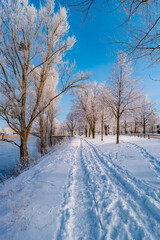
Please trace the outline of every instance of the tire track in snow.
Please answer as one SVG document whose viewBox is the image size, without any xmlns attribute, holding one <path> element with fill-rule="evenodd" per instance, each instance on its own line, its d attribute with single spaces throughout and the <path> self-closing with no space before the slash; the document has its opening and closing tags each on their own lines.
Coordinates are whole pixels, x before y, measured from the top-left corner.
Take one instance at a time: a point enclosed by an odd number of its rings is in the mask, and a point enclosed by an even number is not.
<svg viewBox="0 0 160 240">
<path fill-rule="evenodd" d="M 103 232 L 103 238 L 101 239 L 133 239 L 133 237 L 128 229 L 126 224 L 128 221 L 126 215 L 130 214 L 127 208 L 125 210 L 125 205 L 126 205 L 122 200 L 120 196 L 120 192 L 123 190 L 118 191 L 116 185 L 113 185 L 113 181 L 109 178 L 104 170 L 105 169 L 101 167 L 96 160 L 97 158 L 90 148 L 89 148 L 88 152 L 86 147 L 84 152 L 89 154 L 87 155 L 91 155 L 86 159 L 91 159 L 90 163 L 88 162 L 87 161 L 87 166 L 92 165 L 92 173 L 94 173 L 93 177 L 96 182 L 97 188 L 97 196 L 99 204 L 99 208 L 102 210 L 103 209 L 102 213 L 101 213 L 103 220 L 104 227 L 102 227 L 106 230 Z M 132 224 L 134 223 L 136 230 L 138 229 L 138 224 L 137 226 L 135 219 L 134 221 L 134 217 L 130 216 L 130 219 L 132 219 Z M 139 236 L 143 234 L 139 231 L 143 231 L 139 228 L 138 233 L 136 239 L 139 239 Z M 94 170 L 93 168 L 93 164 L 95 165 Z M 105 185 L 105 182 L 107 182 L 107 185 Z M 96 174 L 97 176 L 95 180 L 95 178 Z M 121 214 L 121 218 L 119 217 Z"/>
<path fill-rule="evenodd" d="M 106 155 L 104 154 L 94 146 L 84 140 L 83 139 L 77 151 L 68 177 L 68 182 L 63 204 L 61 208 L 61 217 L 58 230 L 56 236 L 57 240 L 67 239 L 70 240 L 99 240 L 105 239 L 120 240 L 124 239 L 149 240 L 151 239 L 156 240 L 160 238 L 160 231 L 158 227 L 160 222 L 159 202 L 159 196 L 153 186 L 152 190 L 141 181 L 134 178 L 127 172 L 113 162 L 111 155 Z"/>
<path fill-rule="evenodd" d="M 128 144 L 129 148 L 130 148 L 131 145 L 133 147 L 140 152 L 143 157 L 144 157 L 145 161 L 149 162 L 150 165 L 153 170 L 158 174 L 160 174 L 160 161 L 159 161 L 153 156 L 149 153 L 148 153 L 146 149 L 134 143 L 132 143 L 121 141 L 124 143 Z"/>
<path fill-rule="evenodd" d="M 56 240 L 62 240 L 66 239 L 70 240 L 74 239 L 76 240 L 80 239 L 89 240 L 95 240 L 99 239 L 99 234 L 101 226 L 100 225 L 100 219 L 97 218 L 96 203 L 94 197 L 91 191 L 90 191 L 87 179 L 88 179 L 87 174 L 84 169 L 83 165 L 81 161 L 82 157 L 82 148 L 80 143 L 80 145 L 76 152 L 74 161 L 71 168 L 68 179 L 68 183 L 66 187 L 66 192 L 64 196 L 64 201 L 61 208 L 61 217 L 58 230 L 56 236 Z"/>
<path fill-rule="evenodd" d="M 88 160 L 86 166 L 88 165 L 88 171 L 90 171 L 89 168 L 91 168 L 93 173 L 97 170 L 100 177 L 105 179 L 104 175 L 106 177 L 108 186 L 112 184 L 112 192 L 111 187 L 107 190 L 107 194 L 113 193 L 109 203 L 107 207 L 106 215 L 110 217 L 113 220 L 119 218 L 120 220 L 116 222 L 123 222 L 123 237 L 127 239 L 160 239 L 160 231 L 156 232 L 158 228 L 160 221 L 159 197 L 154 193 L 155 189 L 152 191 L 140 181 L 133 178 L 125 171 L 121 168 L 112 162 L 111 156 L 107 157 L 94 146 L 86 142 L 87 147 L 84 152 L 88 152 L 88 159 L 92 158 L 92 161 Z M 119 231 L 118 226 L 115 226 L 111 224 L 107 227 L 111 230 L 107 234 L 107 239 L 121 239 L 122 235 L 117 233 Z M 93 171 L 93 163 L 95 166 L 95 171 Z M 103 201 L 104 206 L 108 201 Z M 105 195 L 102 194 L 102 197 L 105 198 Z M 112 208 L 112 211 L 109 211 L 110 207 Z M 95 173 L 93 177 L 93 180 L 95 177 Z M 96 185 L 98 181 L 96 178 Z M 127 220 L 130 222 L 126 224 Z M 138 235 L 136 236 L 137 231 L 138 231 Z M 100 182 L 99 180 L 100 184 L 105 184 Z M 151 191 L 151 197 L 149 194 Z M 126 218 L 126 214 L 129 216 Z M 124 234 L 125 231 L 126 237 Z"/>
<path fill-rule="evenodd" d="M 136 186 L 138 186 L 139 189 L 145 190 L 146 195 L 150 195 L 151 194 L 151 190 L 152 188 L 152 192 L 153 198 L 156 198 L 158 202 L 160 198 L 160 192 L 158 188 L 154 186 L 153 185 L 148 187 L 148 182 L 147 182 L 144 180 L 140 180 L 130 174 L 128 170 L 124 169 L 120 166 L 118 165 L 114 162 L 115 158 L 115 157 L 111 152 L 107 154 L 102 152 L 100 149 L 88 142 L 86 143 L 93 148 L 94 148 L 94 151 L 98 152 L 102 158 L 104 157 L 106 159 L 110 160 L 111 164 L 116 167 L 117 171 L 123 172 L 126 176 L 131 181 L 135 182 Z M 118 153 L 116 153 L 116 158 L 119 158 L 117 157 Z"/>
</svg>

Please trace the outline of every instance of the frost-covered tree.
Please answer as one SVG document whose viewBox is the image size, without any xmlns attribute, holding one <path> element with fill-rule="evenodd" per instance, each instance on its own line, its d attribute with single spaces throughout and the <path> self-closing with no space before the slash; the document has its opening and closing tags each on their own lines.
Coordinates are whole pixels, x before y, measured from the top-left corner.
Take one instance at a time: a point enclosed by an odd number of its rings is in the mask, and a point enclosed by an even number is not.
<svg viewBox="0 0 160 240">
<path fill-rule="evenodd" d="M 112 74 L 110 77 L 110 83 L 109 87 L 110 91 L 110 95 L 108 99 L 108 103 L 117 121 L 117 138 L 116 143 L 119 144 L 120 126 L 120 118 L 124 112 L 133 110 L 137 106 L 134 106 L 134 102 L 136 102 L 139 97 L 138 88 L 138 82 L 131 76 L 133 71 L 133 70 L 130 65 L 130 62 L 127 62 L 127 59 L 125 53 L 121 52 L 119 52 L 118 57 L 118 63 L 114 66 L 112 70 Z"/>
<path fill-rule="evenodd" d="M 118 8 L 128 13 L 127 14 L 129 19 L 133 16 L 134 16 L 136 12 L 141 11 L 144 13 L 147 13 L 150 6 L 157 6 L 158 2 L 158 0 L 117 0 L 113 2 L 109 0 L 102 1 L 98 0 L 65 0 L 65 1 L 68 5 L 73 7 L 77 10 L 83 13 L 85 17 L 84 20 L 85 20 L 91 10 L 93 6 L 97 6 L 97 10 L 103 10 L 103 12 L 105 12 L 105 8 L 107 13 L 110 10 L 114 11 Z"/>
<path fill-rule="evenodd" d="M 153 115 L 154 114 L 156 113 L 156 108 L 154 103 L 148 100 L 146 96 L 144 95 L 141 100 L 140 103 L 140 107 L 141 119 L 141 123 L 143 130 L 143 134 L 146 134 L 146 128 L 149 127 L 149 123 L 152 121 Z"/>
<path fill-rule="evenodd" d="M 85 88 L 81 89 L 77 89 L 74 93 L 73 107 L 72 107 L 74 112 L 76 116 L 77 122 L 77 126 L 78 126 L 84 127 L 86 138 L 88 135 L 88 130 L 89 126 L 88 126 L 89 124 L 87 119 L 88 119 L 86 114 L 87 112 L 87 101 L 88 97 L 85 93 Z"/>
<path fill-rule="evenodd" d="M 67 81 L 61 85 L 57 95 L 50 99 L 43 108 L 40 108 L 40 104 L 43 90 L 47 81 L 52 75 L 58 64 L 60 64 L 64 55 L 67 50 L 71 49 L 75 42 L 75 38 L 66 36 L 68 35 L 69 25 L 67 19 L 67 12 L 65 8 L 60 7 L 59 11 L 55 13 L 55 5 L 53 0 L 47 0 L 44 6 L 41 6 L 39 10 L 37 9 L 26 0 L 1 0 L 0 3 L 0 93 L 1 97 L 0 104 L 0 115 L 7 123 L 20 137 L 21 142 L 19 146 L 20 150 L 21 165 L 23 167 L 29 163 L 29 159 L 27 147 L 27 141 L 34 121 L 51 103 L 57 97 L 67 90 L 78 84 L 79 81 L 86 78 L 83 74 L 79 75 L 78 78 L 67 79 Z M 35 90 L 36 89 L 37 93 L 35 96 Z"/>
<path fill-rule="evenodd" d="M 129 127 L 131 124 L 131 115 L 129 111 L 126 111 L 126 113 L 125 111 L 123 115 L 122 113 L 121 126 L 121 127 L 126 135 L 127 131 L 128 132 Z"/>
<path fill-rule="evenodd" d="M 44 154 L 47 150 L 48 142 L 48 138 L 51 145 L 52 147 L 52 142 L 53 126 L 53 122 L 56 112 L 56 106 L 58 98 L 57 98 L 53 101 L 51 103 L 44 111 L 41 111 L 52 98 L 57 95 L 57 90 L 56 90 L 58 82 L 58 75 L 56 71 L 54 71 L 50 77 L 47 80 L 45 84 L 45 86 L 43 90 L 39 106 L 39 112 L 41 112 L 39 116 L 38 117 L 38 122 L 39 128 L 38 128 L 40 136 L 40 142 L 41 140 L 40 148 L 41 154 Z M 35 94 L 39 93 L 38 92 L 38 88 L 37 91 Z"/>
<path fill-rule="evenodd" d="M 131 126 L 132 130 L 134 133 L 138 133 L 140 131 L 141 123 L 141 114 L 140 101 L 141 97 L 138 102 L 137 100 L 134 104 L 134 106 L 137 106 L 137 108 L 133 109 L 130 113 L 131 122 Z"/>
<path fill-rule="evenodd" d="M 78 102 L 74 102 L 73 107 L 73 111 L 76 117 L 76 130 L 77 128 L 79 132 L 79 136 L 81 134 L 85 134 L 86 138 L 88 135 L 88 123 L 86 119 L 85 112 L 80 108 L 79 104 L 76 103 Z"/>
<path fill-rule="evenodd" d="M 149 132 L 151 133 L 155 133 L 157 130 L 157 125 L 159 121 L 159 117 L 157 113 L 158 112 L 153 111 L 150 118 L 149 125 Z"/>
<path fill-rule="evenodd" d="M 89 137 L 92 135 L 93 138 L 95 138 L 96 126 L 96 124 L 100 116 L 99 114 L 98 101 L 98 94 L 97 83 L 95 82 L 93 83 L 87 84 L 82 87 L 84 88 L 78 89 L 75 93 L 74 108 L 74 110 L 75 108 L 77 113 L 79 110 L 79 114 L 81 114 L 88 124 L 89 126 Z"/>
<path fill-rule="evenodd" d="M 113 116 L 113 115 L 109 106 L 108 101 L 110 96 L 110 92 L 108 87 L 104 81 L 103 83 L 98 86 L 98 94 L 97 101 L 99 112 L 99 119 L 101 127 L 101 141 L 103 141 L 103 136 L 104 130 L 105 128 L 105 135 L 107 135 L 109 130 L 109 124 Z"/>
<path fill-rule="evenodd" d="M 98 91 L 97 84 L 98 83 L 94 82 L 89 90 L 88 107 L 88 118 L 90 119 L 90 123 L 92 135 L 92 138 L 95 138 L 96 130 L 96 124 L 97 122 L 100 117 L 99 110 L 100 110 L 98 104 Z"/>
<path fill-rule="evenodd" d="M 48 135 L 50 147 L 54 146 L 53 145 L 53 135 L 55 134 L 56 130 L 56 117 L 58 113 L 59 109 L 57 101 L 53 101 L 47 109 L 48 111 L 48 120 L 49 128 Z"/>
<path fill-rule="evenodd" d="M 67 115 L 66 119 L 66 123 L 67 129 L 73 138 L 74 135 L 74 131 L 76 126 L 76 117 L 75 113 L 71 110 L 69 114 Z"/>
</svg>

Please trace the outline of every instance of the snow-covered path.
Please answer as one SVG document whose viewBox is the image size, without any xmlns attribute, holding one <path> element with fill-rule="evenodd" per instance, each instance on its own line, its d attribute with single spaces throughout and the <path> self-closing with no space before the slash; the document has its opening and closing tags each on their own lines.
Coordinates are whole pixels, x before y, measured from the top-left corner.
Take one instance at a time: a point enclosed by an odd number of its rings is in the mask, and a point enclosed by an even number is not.
<svg viewBox="0 0 160 240">
<path fill-rule="evenodd" d="M 71 163 L 75 161 L 75 154 L 80 140 L 74 140 L 64 144 L 58 149 L 50 153 L 43 157 L 41 162 L 23 173 L 16 178 L 12 180 L 0 185 L 0 240 L 49 240 L 54 239 L 54 235 L 56 231 L 59 218 L 59 211 L 65 190 L 65 186 L 67 183 L 71 167 Z"/>
<path fill-rule="evenodd" d="M 77 154 L 77 158 L 73 168 L 67 195 L 68 196 L 63 207 L 62 214 L 62 225 L 61 223 L 58 232 L 57 239 L 108 239 L 148 239 L 160 239 L 160 212 L 159 191 L 155 188 L 150 186 L 148 187 L 143 181 L 137 180 L 112 161 L 112 157 L 104 154 L 94 146 L 85 140 L 82 140 Z M 64 214 L 67 215 L 64 225 Z"/>
<path fill-rule="evenodd" d="M 43 161 L 36 166 L 0 188 L 0 217 L 2 228 L 0 226 L 0 239 L 9 240 L 31 239 L 66 240 L 117 240 L 132 240 L 151 239 L 156 240 L 160 239 L 160 167 L 159 142 L 155 140 L 145 140 L 126 138 L 122 138 L 119 145 L 115 145 L 115 140 L 111 135 L 105 138 L 103 143 L 96 139 L 92 140 L 81 138 L 76 138 L 62 148 L 46 156 Z M 7 194 L 9 194 L 9 198 L 7 200 Z"/>
</svg>

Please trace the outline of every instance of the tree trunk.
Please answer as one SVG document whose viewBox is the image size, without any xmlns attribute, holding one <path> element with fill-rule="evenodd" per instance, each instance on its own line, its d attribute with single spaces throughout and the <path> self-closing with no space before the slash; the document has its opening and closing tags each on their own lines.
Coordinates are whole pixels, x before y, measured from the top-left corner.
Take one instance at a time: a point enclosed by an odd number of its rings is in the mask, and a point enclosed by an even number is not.
<svg viewBox="0 0 160 240">
<path fill-rule="evenodd" d="M 29 165 L 29 156 L 27 148 L 27 143 L 29 134 L 26 133 L 26 92 L 27 86 L 26 73 L 26 69 L 23 70 L 22 81 L 22 90 L 21 107 L 21 119 L 20 123 L 21 125 L 21 129 L 22 137 L 20 138 L 21 142 L 20 149 L 20 158 L 21 168 L 23 169 Z"/>
<path fill-rule="evenodd" d="M 45 136 L 44 147 L 44 151 L 46 154 L 47 150 L 47 142 L 48 128 L 48 120 L 47 118 L 45 129 Z"/>
<path fill-rule="evenodd" d="M 53 145 L 53 137 L 52 139 L 53 131 L 53 124 L 51 120 L 50 132 L 49 135 L 49 141 L 51 148 Z"/>
<path fill-rule="evenodd" d="M 144 118 L 143 123 L 143 133 L 146 134 L 146 122 Z"/>
<path fill-rule="evenodd" d="M 108 134 L 108 126 L 106 125 L 104 127 L 106 137 Z"/>
<path fill-rule="evenodd" d="M 137 123 L 135 119 L 135 128 L 134 132 L 137 133 Z"/>
<path fill-rule="evenodd" d="M 125 135 L 127 132 L 127 123 L 125 119 Z"/>
<path fill-rule="evenodd" d="M 119 144 L 119 140 L 120 132 L 120 117 L 118 115 L 117 120 L 117 138 L 116 143 Z"/>
<path fill-rule="evenodd" d="M 87 126 L 85 129 L 85 135 L 87 138 Z"/>
<path fill-rule="evenodd" d="M 50 133 L 49 141 L 51 148 L 53 145 L 53 141 L 52 134 L 52 130 Z"/>
<path fill-rule="evenodd" d="M 44 154 L 44 141 L 43 134 L 43 130 L 42 128 L 40 132 L 41 138 L 40 137 L 41 141 L 40 150 L 41 154 Z"/>
<path fill-rule="evenodd" d="M 103 116 L 102 114 L 101 125 L 101 141 L 103 141 Z"/>
<path fill-rule="evenodd" d="M 71 130 L 71 136 L 72 138 L 74 134 L 73 133 L 73 127 Z"/>
<path fill-rule="evenodd" d="M 27 167 L 28 165 L 29 167 L 29 156 L 27 147 L 27 143 L 28 137 L 26 136 L 22 137 L 24 138 L 20 138 L 21 142 L 20 149 L 20 158 L 21 168 L 23 169 Z"/>
<path fill-rule="evenodd" d="M 44 128 L 43 119 L 43 115 L 42 114 L 44 113 L 40 114 L 40 123 L 39 121 L 40 127 L 40 141 L 41 139 L 40 150 L 41 154 L 44 154 L 44 133 L 43 126 Z"/>
<path fill-rule="evenodd" d="M 89 127 L 89 138 L 91 135 L 91 127 Z"/>
<path fill-rule="evenodd" d="M 92 138 L 95 138 L 95 123 L 93 124 L 92 133 Z"/>
</svg>

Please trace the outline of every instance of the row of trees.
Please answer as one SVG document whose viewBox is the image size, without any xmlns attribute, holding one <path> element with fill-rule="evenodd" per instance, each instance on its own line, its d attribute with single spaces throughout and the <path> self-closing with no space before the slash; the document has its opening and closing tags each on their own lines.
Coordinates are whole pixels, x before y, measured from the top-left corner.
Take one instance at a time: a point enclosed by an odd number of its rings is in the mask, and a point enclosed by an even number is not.
<svg viewBox="0 0 160 240">
<path fill-rule="evenodd" d="M 140 88 L 140 82 L 132 77 L 133 70 L 129 61 L 128 63 L 126 56 L 123 52 L 119 52 L 118 57 L 118 63 L 113 66 L 112 73 L 109 82 L 98 85 L 94 82 L 95 83 L 86 84 L 82 89 L 77 89 L 74 95 L 74 103 L 71 112 L 67 118 L 67 124 L 69 131 L 73 133 L 74 129 L 76 125 L 75 122 L 77 122 L 77 127 L 82 129 L 83 127 L 83 132 L 90 137 L 92 132 L 92 137 L 95 138 L 96 126 L 97 125 L 101 124 L 101 138 L 103 141 L 103 138 L 104 126 L 106 134 L 108 130 L 108 126 L 117 134 L 117 138 L 116 143 L 119 144 L 119 136 L 122 128 L 125 133 L 130 127 L 130 131 L 137 133 L 140 127 L 144 128 L 143 129 L 143 133 L 146 134 L 146 128 L 150 127 L 150 131 L 154 132 L 153 131 L 155 124 L 155 122 L 158 118 L 156 111 L 155 103 L 150 102 Z M 71 118 L 74 124 L 68 124 L 71 123 Z M 116 123 L 116 129 L 114 128 Z"/>
<path fill-rule="evenodd" d="M 10 128 L 20 136 L 20 144 L 13 143 L 20 148 L 20 156 L 22 168 L 29 164 L 29 157 L 27 147 L 28 138 L 34 123 L 39 117 L 40 135 L 48 132 L 48 128 L 44 130 L 44 121 L 50 122 L 50 136 L 52 133 L 52 121 L 54 113 L 52 103 L 56 99 L 62 94 L 74 87 L 78 87 L 81 81 L 87 79 L 90 75 L 82 73 L 74 74 L 73 64 L 69 68 L 69 63 L 63 63 L 64 57 L 67 51 L 71 49 L 76 41 L 74 36 L 68 36 L 69 26 L 66 9 L 61 7 L 58 12 L 55 12 L 55 4 L 53 0 L 47 0 L 44 5 L 37 9 L 26 0 L 1 0 L 0 3 L 0 117 L 6 121 Z M 44 115 L 47 116 L 44 120 Z"/>
<path fill-rule="evenodd" d="M 55 100 L 65 92 L 73 88 L 81 86 L 81 81 L 88 79 L 91 74 L 75 73 L 75 63 L 71 64 L 64 62 L 64 57 L 67 51 L 71 49 L 76 41 L 74 37 L 68 37 L 69 26 L 66 9 L 61 7 L 58 12 L 55 12 L 55 4 L 53 0 L 47 0 L 44 5 L 37 9 L 26 0 L 1 0 L 0 3 L 0 117 L 4 119 L 7 123 L 20 137 L 20 144 L 14 143 L 20 150 L 21 165 L 23 167 L 29 164 L 29 157 L 27 147 L 27 143 L 29 135 L 33 126 L 38 129 L 40 140 L 41 138 L 41 151 L 43 154 L 46 150 L 46 144 L 48 137 L 50 140 L 50 145 L 52 145 L 52 136 L 54 132 L 53 122 L 57 111 Z M 101 131 L 103 134 L 103 126 L 106 121 L 105 128 L 107 133 L 109 118 L 115 118 L 117 122 L 117 143 L 119 142 L 120 124 L 120 119 L 127 114 L 127 116 L 136 109 L 140 109 L 139 102 L 140 96 L 138 88 L 138 82 L 131 77 L 132 70 L 129 64 L 126 60 L 126 56 L 121 52 L 118 57 L 118 65 L 114 67 L 109 85 L 104 84 L 97 87 L 96 84 L 86 85 L 82 88 L 78 88 L 74 97 L 74 105 L 73 110 L 74 114 L 70 113 L 68 117 L 68 122 L 72 121 L 67 125 L 73 135 L 72 129 L 75 125 L 73 118 L 76 114 L 76 121 L 81 122 L 81 128 L 85 128 L 85 133 L 95 137 L 96 122 L 101 121 Z M 145 31 L 141 33 L 143 39 L 135 38 L 140 40 L 135 49 L 150 51 L 157 54 L 159 51 L 157 34 L 153 39 L 154 29 L 157 33 L 156 26 L 158 26 L 159 18 L 154 21 L 150 21 L 150 31 L 143 37 Z M 153 1 L 127 1 L 120 1 L 124 7 L 130 6 L 130 16 L 133 16 L 135 11 L 143 6 L 150 11 L 150 3 Z M 92 5 L 95 1 L 81 1 L 79 6 L 86 6 L 89 2 Z M 154 43 L 154 46 L 150 45 L 146 45 L 146 40 L 149 44 Z M 156 42 L 150 41 L 156 38 Z"/>
<path fill-rule="evenodd" d="M 95 5 L 97 7 L 97 11 L 100 9 L 103 13 L 107 14 L 114 11 L 119 11 L 119 14 L 126 17 L 122 25 L 126 27 L 125 38 L 123 38 L 123 34 L 121 34 L 121 39 L 115 40 L 115 42 L 112 38 L 112 41 L 123 49 L 124 49 L 128 56 L 137 59 L 142 58 L 148 56 L 150 57 L 151 64 L 159 63 L 160 39 L 159 35 L 160 30 L 159 25 L 160 21 L 159 0 L 149 0 L 145 1 L 137 0 L 134 1 L 130 0 L 102 1 L 94 0 L 81 0 L 77 1 L 73 0 L 67 1 L 65 2 L 84 14 L 84 22 Z M 125 118 L 131 118 L 128 116 L 133 115 L 134 119 L 135 117 L 134 124 L 135 122 L 134 131 L 136 132 L 139 125 L 143 125 L 143 132 L 145 133 L 146 129 L 146 125 L 150 122 L 151 127 L 150 127 L 153 132 L 153 125 L 157 118 L 157 114 L 155 112 L 155 107 L 153 103 L 149 102 L 145 96 L 139 96 L 138 98 L 138 91 L 135 96 L 136 91 L 132 91 L 133 89 L 129 91 L 130 97 L 124 99 L 124 102 L 120 100 L 122 92 L 121 81 L 119 81 L 119 92 L 117 91 L 115 83 L 116 75 L 118 76 L 120 80 L 123 69 L 119 64 L 119 70 L 114 72 L 112 75 L 112 81 L 110 81 L 113 91 L 108 101 L 107 106 L 110 106 L 111 111 L 117 121 L 117 141 L 118 143 L 119 123 L 120 119 Z M 111 101 L 114 94 L 115 96 L 116 102 Z M 137 117 L 139 112 L 143 113 L 141 117 Z M 123 125 L 126 130 L 126 122 L 125 119 Z M 138 101 L 140 101 L 143 108 L 140 106 Z M 153 80 L 160 81 L 160 79 L 155 79 Z M 137 86 L 133 84 L 136 90 Z M 141 100 L 135 100 L 140 97 Z M 133 121 L 130 121 L 130 125 Z M 128 36 L 126 39 L 126 35 Z M 126 102 L 126 104 L 122 103 Z M 102 119 L 103 122 L 103 116 Z"/>
</svg>

